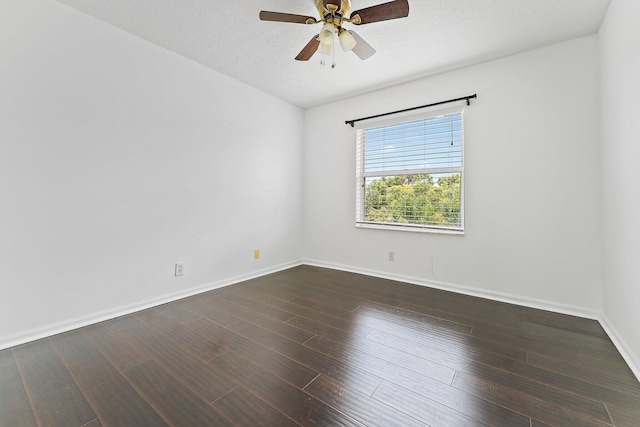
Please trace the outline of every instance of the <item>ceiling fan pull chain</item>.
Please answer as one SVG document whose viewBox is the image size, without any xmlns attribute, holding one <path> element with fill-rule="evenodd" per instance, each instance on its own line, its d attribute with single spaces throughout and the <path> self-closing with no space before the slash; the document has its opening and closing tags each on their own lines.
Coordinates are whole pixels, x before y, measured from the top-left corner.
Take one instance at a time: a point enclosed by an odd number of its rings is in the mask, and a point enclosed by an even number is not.
<svg viewBox="0 0 640 427">
<path fill-rule="evenodd" d="M 336 36 L 334 35 L 332 38 L 332 61 L 333 61 L 332 65 L 332 69 L 334 69 L 336 67 L 335 54 L 335 40 Z"/>
</svg>

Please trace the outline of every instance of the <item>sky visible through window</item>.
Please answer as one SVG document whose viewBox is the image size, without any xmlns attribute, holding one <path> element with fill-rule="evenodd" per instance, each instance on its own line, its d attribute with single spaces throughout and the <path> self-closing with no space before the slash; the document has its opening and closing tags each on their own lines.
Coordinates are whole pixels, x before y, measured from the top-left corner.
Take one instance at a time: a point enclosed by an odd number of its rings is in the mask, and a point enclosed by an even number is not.
<svg viewBox="0 0 640 427">
<path fill-rule="evenodd" d="M 452 113 L 431 118 L 411 121 L 389 126 L 382 126 L 365 130 L 365 172 L 369 175 L 376 172 L 405 171 L 423 169 L 426 174 L 430 168 L 450 168 L 462 166 L 462 120 L 461 113 Z"/>
</svg>

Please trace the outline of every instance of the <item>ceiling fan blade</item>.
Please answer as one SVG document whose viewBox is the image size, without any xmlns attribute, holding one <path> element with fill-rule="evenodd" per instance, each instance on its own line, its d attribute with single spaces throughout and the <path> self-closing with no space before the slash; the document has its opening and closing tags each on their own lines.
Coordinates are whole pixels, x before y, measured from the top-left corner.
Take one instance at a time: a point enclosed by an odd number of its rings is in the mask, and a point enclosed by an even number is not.
<svg viewBox="0 0 640 427">
<path fill-rule="evenodd" d="M 356 11 L 352 13 L 350 19 L 355 19 L 353 23 L 357 25 L 370 23 L 407 17 L 409 13 L 409 5 L 408 0 L 395 0 L 393 1 L 373 6 Z M 359 16 L 359 23 L 356 17 Z"/>
<path fill-rule="evenodd" d="M 310 24 L 316 23 L 318 22 L 315 18 L 308 16 L 292 14 L 276 12 L 266 11 L 261 11 L 259 15 L 260 20 L 264 21 L 285 22 L 289 23 Z"/>
<path fill-rule="evenodd" d="M 365 60 L 372 56 L 377 51 L 370 45 L 361 37 L 353 31 L 349 31 L 356 40 L 356 45 L 352 50 L 361 60 Z"/>
<path fill-rule="evenodd" d="M 316 34 L 302 50 L 295 59 L 299 61 L 308 61 L 315 53 L 318 49 L 320 43 L 319 36 Z"/>
</svg>

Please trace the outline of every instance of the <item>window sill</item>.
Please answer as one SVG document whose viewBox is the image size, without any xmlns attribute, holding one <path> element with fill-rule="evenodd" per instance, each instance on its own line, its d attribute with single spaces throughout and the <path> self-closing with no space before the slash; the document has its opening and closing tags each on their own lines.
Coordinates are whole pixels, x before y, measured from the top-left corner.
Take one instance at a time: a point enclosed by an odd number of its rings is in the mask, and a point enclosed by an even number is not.
<svg viewBox="0 0 640 427">
<path fill-rule="evenodd" d="M 356 223 L 356 228 L 376 229 L 397 231 L 406 232 L 423 233 L 442 234 L 464 236 L 464 230 L 458 230 L 439 228 L 413 227 L 410 226 L 378 224 L 372 223 Z"/>
</svg>

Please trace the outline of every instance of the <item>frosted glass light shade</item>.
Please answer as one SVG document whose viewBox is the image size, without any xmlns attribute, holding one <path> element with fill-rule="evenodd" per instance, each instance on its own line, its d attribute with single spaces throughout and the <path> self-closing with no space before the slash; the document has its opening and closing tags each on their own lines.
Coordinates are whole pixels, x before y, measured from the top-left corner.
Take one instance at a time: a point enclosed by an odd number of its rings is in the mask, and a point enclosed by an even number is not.
<svg viewBox="0 0 640 427">
<path fill-rule="evenodd" d="M 356 46 L 357 42 L 353 36 L 349 31 L 345 30 L 344 30 L 340 32 L 339 36 L 339 40 L 343 50 L 346 52 L 350 51 Z"/>
<path fill-rule="evenodd" d="M 327 45 L 332 43 L 335 30 L 333 25 L 329 23 L 326 23 L 323 27 L 319 35 L 319 37 L 321 44 Z"/>
<path fill-rule="evenodd" d="M 329 44 L 321 43 L 318 49 L 321 55 L 324 55 L 329 56 L 332 54 L 333 50 L 333 44 Z"/>
</svg>

